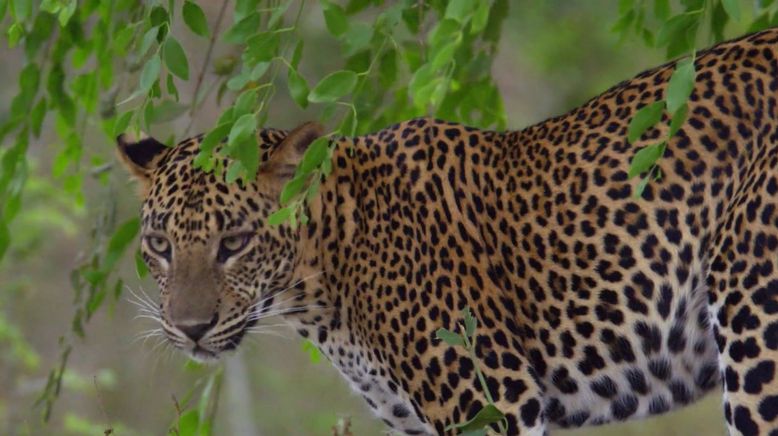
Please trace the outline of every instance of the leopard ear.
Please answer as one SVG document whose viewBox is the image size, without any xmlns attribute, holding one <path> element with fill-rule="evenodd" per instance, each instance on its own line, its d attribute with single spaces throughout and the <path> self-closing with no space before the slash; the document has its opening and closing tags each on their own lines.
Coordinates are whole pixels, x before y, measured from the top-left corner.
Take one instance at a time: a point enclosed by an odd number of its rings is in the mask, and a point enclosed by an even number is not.
<svg viewBox="0 0 778 436">
<path fill-rule="evenodd" d="M 150 180 L 151 174 L 168 151 L 169 148 L 155 139 L 142 134 L 140 139 L 136 140 L 132 140 L 127 134 L 122 134 L 117 137 L 117 148 L 118 154 L 121 160 L 130 173 L 146 187 L 150 184 Z"/>
<path fill-rule="evenodd" d="M 306 150 L 315 140 L 323 135 L 324 131 L 323 127 L 319 124 L 314 122 L 306 122 L 289 132 L 283 140 L 270 151 L 266 161 L 260 166 L 260 174 L 264 174 L 269 175 L 275 178 L 284 180 L 293 177 L 297 166 L 300 162 Z"/>
</svg>

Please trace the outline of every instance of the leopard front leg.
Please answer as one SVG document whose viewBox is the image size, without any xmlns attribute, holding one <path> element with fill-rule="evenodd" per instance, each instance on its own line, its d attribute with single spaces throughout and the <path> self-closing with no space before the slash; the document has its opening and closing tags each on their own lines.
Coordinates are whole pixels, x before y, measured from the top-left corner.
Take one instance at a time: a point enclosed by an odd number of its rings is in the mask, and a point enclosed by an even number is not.
<svg viewBox="0 0 778 436">
<path fill-rule="evenodd" d="M 715 338 L 718 346 L 720 367 L 724 382 L 724 410 L 730 434 L 778 436 L 778 324 L 778 227 L 755 226 L 756 222 L 762 223 L 764 215 L 776 207 L 775 202 L 761 205 L 762 210 L 741 210 L 730 218 L 735 225 L 727 226 L 728 230 L 719 237 L 709 276 L 709 298 Z"/>
</svg>

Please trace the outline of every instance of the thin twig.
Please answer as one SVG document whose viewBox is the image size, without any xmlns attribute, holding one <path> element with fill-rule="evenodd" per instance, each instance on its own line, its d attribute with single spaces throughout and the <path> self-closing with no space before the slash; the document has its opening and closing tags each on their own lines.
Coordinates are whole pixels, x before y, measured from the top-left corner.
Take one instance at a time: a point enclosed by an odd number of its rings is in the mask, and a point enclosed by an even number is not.
<svg viewBox="0 0 778 436">
<path fill-rule="evenodd" d="M 97 376 L 93 376 L 93 384 L 96 394 L 99 406 L 105 420 L 107 424 L 106 428 L 104 430 L 104 435 L 106 436 L 110 435 L 114 433 L 114 429 L 110 424 L 110 420 L 106 411 L 101 393 L 98 384 L 97 380 Z"/>
<path fill-rule="evenodd" d="M 197 107 L 198 99 L 198 95 L 204 79 L 205 73 L 208 67 L 212 53 L 227 6 L 230 0 L 224 0 L 220 9 L 209 43 L 204 60 L 199 73 L 193 94 L 189 112 L 190 120 L 184 134 L 185 138 L 188 134 L 193 124 L 194 116 Z"/>
</svg>

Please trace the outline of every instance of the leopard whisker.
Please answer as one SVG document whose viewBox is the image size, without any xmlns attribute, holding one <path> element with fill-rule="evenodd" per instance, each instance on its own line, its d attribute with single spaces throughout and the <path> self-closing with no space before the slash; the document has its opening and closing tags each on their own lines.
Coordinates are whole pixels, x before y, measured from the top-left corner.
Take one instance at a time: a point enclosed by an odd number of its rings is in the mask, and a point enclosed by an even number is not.
<svg viewBox="0 0 778 436">
<path fill-rule="evenodd" d="M 275 302 L 269 306 L 259 309 L 256 308 L 252 309 L 255 313 L 264 313 L 281 308 L 285 304 L 298 298 L 298 297 L 304 293 L 302 291 L 297 294 L 290 295 L 286 299 Z"/>
<path fill-rule="evenodd" d="M 164 332 L 160 327 L 155 329 L 150 329 L 142 332 L 135 337 L 132 343 L 136 343 L 143 340 L 144 347 L 149 338 L 155 337 L 159 337 L 164 339 Z"/>
<path fill-rule="evenodd" d="M 147 314 L 142 313 L 137 315 L 133 318 L 134 320 L 141 319 L 149 319 L 153 320 L 157 322 L 161 322 L 161 318 L 157 315 Z"/>
<path fill-rule="evenodd" d="M 306 306 L 299 306 L 275 310 L 277 311 L 264 312 L 250 315 L 247 319 L 247 321 L 257 321 L 263 319 L 281 315 L 300 312 L 304 312 L 309 310 L 320 309 L 326 309 L 332 306 L 314 305 L 308 305 Z"/>
<path fill-rule="evenodd" d="M 295 282 L 284 289 L 266 296 L 250 306 L 249 309 L 254 309 L 259 306 L 263 304 L 269 300 L 275 298 L 288 291 L 295 288 L 298 285 L 302 283 L 317 277 L 323 274 L 323 270 L 312 274 L 301 279 Z"/>
<path fill-rule="evenodd" d="M 143 288 L 138 288 L 137 292 L 130 287 L 126 286 L 127 291 L 131 294 L 131 297 L 127 297 L 127 300 L 132 303 L 139 307 L 145 308 L 154 311 L 159 311 L 157 304 L 142 289 Z"/>
</svg>

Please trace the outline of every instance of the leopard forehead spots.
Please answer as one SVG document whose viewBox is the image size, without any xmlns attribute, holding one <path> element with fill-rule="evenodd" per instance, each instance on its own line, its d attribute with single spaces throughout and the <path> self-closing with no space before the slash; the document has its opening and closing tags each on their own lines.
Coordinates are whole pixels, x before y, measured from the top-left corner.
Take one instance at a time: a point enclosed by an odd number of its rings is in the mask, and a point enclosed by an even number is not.
<svg viewBox="0 0 778 436">
<path fill-rule="evenodd" d="M 640 199 L 633 196 L 640 178 L 628 178 L 629 163 L 638 150 L 667 136 L 667 122 L 653 127 L 633 144 L 626 139 L 629 121 L 639 109 L 664 97 L 674 64 L 663 65 L 620 84 L 569 113 L 518 131 L 492 132 L 427 118 L 406 121 L 366 136 L 333 139 L 332 170 L 304 211 L 311 221 L 298 227 L 266 225 L 266 217 L 277 208 L 278 192 L 317 129 L 305 124 L 291 133 L 269 130 L 259 133 L 263 162 L 276 159 L 276 171 L 242 187 L 193 169 L 191 161 L 198 139 L 169 151 L 156 147 L 138 153 L 132 144 L 120 144 L 133 173 L 151 178 L 144 207 L 144 227 L 171 235 L 176 245 L 171 254 L 164 240 L 144 241 L 144 255 L 153 266 L 163 295 L 175 295 L 192 304 L 169 308 L 199 321 L 183 327 L 191 339 L 203 326 L 217 333 L 205 336 L 215 354 L 236 346 L 247 327 L 264 313 L 280 313 L 300 334 L 316 343 L 379 418 L 405 434 L 445 434 L 450 425 L 471 420 L 491 398 L 505 414 L 508 434 L 544 434 L 549 428 L 604 424 L 659 414 L 691 403 L 709 391 L 724 390 L 724 417 L 732 434 L 766 434 L 778 427 L 778 373 L 778 309 L 778 30 L 772 29 L 716 46 L 697 54 L 695 87 L 688 103 L 688 116 L 658 164 L 662 179 L 650 181 Z M 466 351 L 435 339 L 437 328 L 456 329 L 467 306 L 478 319 L 474 363 Z M 250 229 L 251 239 L 223 239 L 235 229 Z M 189 287 L 178 287 L 176 271 L 187 271 Z M 188 263 L 175 256 L 195 245 Z M 296 145 L 278 154 L 278 142 Z M 475 366 L 483 372 L 484 388 Z"/>
</svg>

